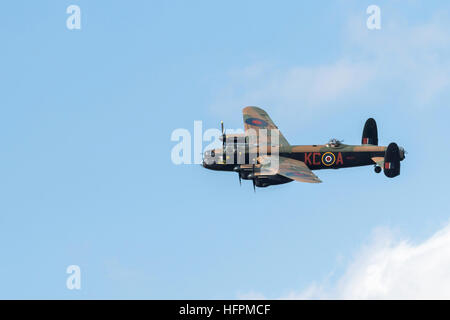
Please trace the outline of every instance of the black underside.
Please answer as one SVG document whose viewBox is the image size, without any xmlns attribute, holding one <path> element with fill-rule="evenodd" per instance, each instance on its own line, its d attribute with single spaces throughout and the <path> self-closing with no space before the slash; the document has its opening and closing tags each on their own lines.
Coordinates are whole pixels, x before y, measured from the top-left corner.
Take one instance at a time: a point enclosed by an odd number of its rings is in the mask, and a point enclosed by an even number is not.
<svg viewBox="0 0 450 320">
<path fill-rule="evenodd" d="M 374 165 L 374 161 L 370 158 L 377 157 L 384 157 L 385 153 L 382 151 L 378 152 L 332 152 L 335 156 L 335 162 L 327 164 L 322 159 L 324 152 L 310 153 L 298 153 L 280 154 L 280 156 L 290 158 L 304 162 L 311 170 L 334 169 L 354 167 L 370 165 Z"/>
<path fill-rule="evenodd" d="M 276 176 L 259 176 L 257 180 L 256 181 L 256 186 L 259 187 L 266 187 L 272 185 L 277 185 L 287 183 L 293 181 L 293 180 L 283 176 L 279 175 L 274 175 Z"/>
<path fill-rule="evenodd" d="M 280 153 L 280 156 L 297 160 L 304 162 L 311 170 L 334 169 L 356 167 L 370 165 L 376 165 L 371 158 L 376 157 L 385 157 L 385 152 L 381 151 L 379 152 L 333 152 L 334 156 L 334 161 L 328 162 L 328 166 L 322 158 L 325 152 L 318 152 Z M 263 187 L 291 182 L 293 180 L 280 175 L 273 176 L 259 176 L 256 180 L 256 186 Z M 225 164 L 214 164 L 208 165 L 208 169 L 223 171 L 234 171 L 238 164 L 232 162 Z M 247 176 L 252 172 L 250 171 L 240 173 L 243 180 L 252 179 Z M 237 162 L 235 158 L 233 162 Z"/>
</svg>

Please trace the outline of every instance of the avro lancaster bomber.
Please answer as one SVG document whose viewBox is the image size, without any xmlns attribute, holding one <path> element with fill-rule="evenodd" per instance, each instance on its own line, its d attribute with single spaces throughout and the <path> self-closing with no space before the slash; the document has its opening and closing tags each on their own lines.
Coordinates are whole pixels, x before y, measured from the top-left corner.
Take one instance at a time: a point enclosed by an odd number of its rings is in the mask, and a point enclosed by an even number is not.
<svg viewBox="0 0 450 320">
<path fill-rule="evenodd" d="M 375 120 L 371 118 L 366 121 L 363 131 L 361 145 L 347 145 L 336 139 L 332 139 L 325 145 L 290 145 L 266 112 L 259 107 L 247 107 L 242 110 L 245 130 L 245 134 L 225 134 L 222 121 L 222 134 L 221 138 L 223 145 L 221 149 L 207 150 L 204 155 L 203 164 L 205 168 L 213 170 L 238 172 L 240 183 L 242 179 L 253 181 L 253 187 L 264 187 L 296 181 L 312 183 L 318 183 L 322 182 L 311 170 L 334 169 L 372 165 L 377 174 L 383 170 L 388 179 L 400 175 L 400 162 L 405 159 L 405 149 L 392 142 L 387 147 L 378 145 L 378 132 Z"/>
</svg>

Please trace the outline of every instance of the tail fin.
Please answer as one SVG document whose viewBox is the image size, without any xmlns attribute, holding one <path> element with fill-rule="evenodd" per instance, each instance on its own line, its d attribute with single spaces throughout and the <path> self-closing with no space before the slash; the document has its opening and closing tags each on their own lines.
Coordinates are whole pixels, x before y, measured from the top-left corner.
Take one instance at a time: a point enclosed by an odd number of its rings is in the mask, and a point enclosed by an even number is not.
<svg viewBox="0 0 450 320">
<path fill-rule="evenodd" d="M 363 145 L 367 144 L 374 145 L 378 145 L 378 134 L 376 121 L 372 118 L 369 118 L 366 122 L 364 128 L 362 136 L 362 143 Z"/>
<path fill-rule="evenodd" d="M 384 172 L 387 177 L 392 178 L 397 176 L 400 175 L 400 151 L 398 145 L 395 143 L 390 143 L 385 152 L 384 165 Z"/>
</svg>

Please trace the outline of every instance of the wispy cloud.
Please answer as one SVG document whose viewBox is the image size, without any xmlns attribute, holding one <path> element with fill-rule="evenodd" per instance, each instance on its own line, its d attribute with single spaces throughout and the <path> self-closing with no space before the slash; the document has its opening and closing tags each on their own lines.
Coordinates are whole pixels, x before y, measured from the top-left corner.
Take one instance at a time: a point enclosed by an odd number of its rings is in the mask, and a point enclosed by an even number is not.
<svg viewBox="0 0 450 320">
<path fill-rule="evenodd" d="M 447 226 L 423 242 L 415 245 L 406 240 L 396 241 L 388 234 L 378 235 L 370 245 L 362 249 L 339 282 L 333 292 L 326 293 L 337 298 L 350 299 L 398 299 L 402 298 L 423 299 L 450 299 L 450 226 Z M 309 297 L 321 297 L 326 296 L 319 290 L 309 292 Z"/>
<path fill-rule="evenodd" d="M 346 60 L 339 60 L 332 64 L 314 67 L 306 66 L 296 66 L 286 69 L 278 69 L 275 65 L 265 64 L 256 64 L 240 70 L 235 70 L 230 73 L 230 84 L 219 93 L 217 100 L 213 107 L 218 113 L 231 109 L 224 106 L 234 106 L 259 105 L 263 106 L 274 105 L 281 107 L 291 114 L 300 108 L 304 111 L 310 111 L 334 101 L 345 98 L 364 88 L 374 78 L 375 70 L 371 65 L 351 62 Z"/>
<path fill-rule="evenodd" d="M 416 244 L 406 240 L 396 240 L 392 232 L 386 229 L 377 230 L 369 244 L 362 247 L 344 273 L 335 283 L 330 285 L 329 280 L 326 279 L 320 283 L 313 283 L 304 290 L 290 292 L 279 298 L 284 299 L 450 299 L 450 224 L 424 241 Z M 260 293 L 252 292 L 251 297 L 264 297 Z M 240 298 L 246 299 L 246 295 L 240 294 Z"/>
<path fill-rule="evenodd" d="M 295 115 L 301 110 L 303 115 L 313 111 L 315 115 L 322 110 L 349 108 L 370 104 L 375 98 L 379 102 L 400 102 L 406 108 L 427 108 L 436 103 L 444 96 L 449 97 L 450 81 L 450 25 L 448 16 L 443 13 L 421 24 L 412 24 L 399 18 L 390 20 L 383 24 L 382 30 L 376 31 L 368 30 L 361 16 L 349 19 L 342 32 L 342 54 L 333 62 L 311 66 L 299 64 L 288 67 L 278 67 L 276 63 L 257 63 L 241 69 L 233 70 L 229 75 L 229 83 L 218 94 L 215 102 L 211 107 L 218 113 L 222 113 L 226 110 L 235 111 L 231 106 L 261 105 L 281 109 L 289 115 Z"/>
</svg>

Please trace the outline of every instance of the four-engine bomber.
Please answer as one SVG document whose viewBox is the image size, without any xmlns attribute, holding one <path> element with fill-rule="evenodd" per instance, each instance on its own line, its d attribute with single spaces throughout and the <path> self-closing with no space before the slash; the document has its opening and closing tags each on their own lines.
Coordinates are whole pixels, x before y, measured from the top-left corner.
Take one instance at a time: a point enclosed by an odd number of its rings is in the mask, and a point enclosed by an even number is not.
<svg viewBox="0 0 450 320">
<path fill-rule="evenodd" d="M 254 187 L 263 187 L 295 181 L 314 183 L 322 182 L 311 170 L 334 169 L 372 165 L 376 173 L 383 171 L 387 177 L 392 178 L 400 175 L 400 162 L 405 159 L 405 150 L 394 142 L 386 146 L 378 146 L 378 132 L 375 120 L 371 118 L 366 121 L 363 131 L 361 145 L 347 145 L 336 139 L 332 139 L 325 145 L 290 145 L 264 110 L 257 107 L 245 107 L 243 111 L 245 134 L 239 135 L 226 135 L 222 124 L 222 137 L 223 145 L 221 149 L 207 150 L 204 155 L 203 166 L 210 170 L 233 171 L 238 173 L 239 179 L 252 180 Z"/>
</svg>

